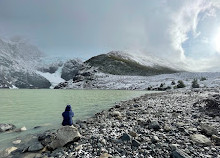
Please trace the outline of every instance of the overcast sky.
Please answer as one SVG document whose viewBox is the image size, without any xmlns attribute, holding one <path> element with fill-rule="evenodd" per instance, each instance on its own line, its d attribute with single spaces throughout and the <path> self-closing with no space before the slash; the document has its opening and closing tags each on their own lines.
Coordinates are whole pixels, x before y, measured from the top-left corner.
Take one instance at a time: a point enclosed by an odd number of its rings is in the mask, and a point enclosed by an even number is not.
<svg viewBox="0 0 220 158">
<path fill-rule="evenodd" d="M 97 54 L 106 53 L 112 50 L 126 50 L 135 53 L 140 52 L 144 55 L 150 53 L 164 58 L 168 58 L 172 61 L 180 61 L 189 65 L 196 70 L 216 70 L 220 65 L 220 0 L 76 0 L 67 1 L 59 0 L 0 0 L 0 37 L 9 38 L 16 36 L 20 36 L 28 40 L 45 53 L 51 56 L 55 56 L 78 57 L 82 59 L 86 59 Z"/>
</svg>

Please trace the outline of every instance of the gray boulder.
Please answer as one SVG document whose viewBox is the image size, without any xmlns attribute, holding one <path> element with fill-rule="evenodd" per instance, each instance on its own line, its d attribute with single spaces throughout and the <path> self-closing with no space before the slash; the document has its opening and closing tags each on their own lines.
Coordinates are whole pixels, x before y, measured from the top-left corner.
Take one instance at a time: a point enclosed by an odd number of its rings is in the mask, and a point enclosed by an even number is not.
<svg viewBox="0 0 220 158">
<path fill-rule="evenodd" d="M 192 140 L 196 143 L 204 146 L 210 146 L 212 144 L 210 140 L 210 139 L 205 136 L 201 134 L 194 134 L 190 136 L 191 140 Z"/>
<path fill-rule="evenodd" d="M 153 130 L 157 131 L 161 128 L 158 122 L 156 121 L 152 121 L 149 126 L 149 129 L 155 129 Z"/>
<path fill-rule="evenodd" d="M 140 142 L 136 140 L 132 140 L 132 145 L 131 143 L 132 147 L 138 147 L 142 144 Z"/>
<path fill-rule="evenodd" d="M 2 123 L 4 124 L 0 124 L 0 132 L 4 132 L 8 131 L 13 130 L 17 127 L 16 126 L 12 124 L 8 124 Z"/>
<path fill-rule="evenodd" d="M 30 135 L 32 134 L 28 135 L 27 135 L 23 138 L 22 139 L 20 143 L 19 143 L 17 147 L 18 147 L 18 150 L 24 152 L 22 153 L 30 151 L 31 152 L 38 151 L 42 149 L 43 149 L 43 145 L 38 141 L 38 137 L 34 135 Z"/>
<path fill-rule="evenodd" d="M 51 130 L 44 132 L 44 133 L 39 135 L 38 137 L 38 141 L 40 141 L 43 146 L 47 146 L 49 144 L 55 139 L 57 134 L 55 130 Z"/>
<path fill-rule="evenodd" d="M 69 143 L 79 140 L 81 137 L 80 133 L 78 132 L 77 128 L 76 128 L 72 126 L 64 126 L 57 130 L 57 134 L 55 139 L 49 144 L 47 145 L 48 149 L 53 150 L 57 148 L 62 147 Z"/>
<path fill-rule="evenodd" d="M 216 145 L 220 146 L 220 137 L 216 136 L 217 135 L 212 135 L 212 137 L 211 137 L 215 144 Z"/>
<path fill-rule="evenodd" d="M 208 136 L 212 136 L 214 133 L 216 135 L 218 133 L 217 130 L 213 127 L 206 124 L 201 124 L 201 132 Z"/>
<path fill-rule="evenodd" d="M 33 144 L 29 146 L 28 151 L 31 152 L 42 150 L 44 147 L 40 142 L 37 142 L 33 143 Z"/>
<path fill-rule="evenodd" d="M 171 153 L 171 157 L 174 158 L 192 158 L 182 150 L 178 149 L 177 149 Z"/>
<path fill-rule="evenodd" d="M 125 133 L 123 133 L 123 135 L 119 138 L 123 141 L 130 141 L 131 140 L 131 136 L 129 134 Z"/>
</svg>

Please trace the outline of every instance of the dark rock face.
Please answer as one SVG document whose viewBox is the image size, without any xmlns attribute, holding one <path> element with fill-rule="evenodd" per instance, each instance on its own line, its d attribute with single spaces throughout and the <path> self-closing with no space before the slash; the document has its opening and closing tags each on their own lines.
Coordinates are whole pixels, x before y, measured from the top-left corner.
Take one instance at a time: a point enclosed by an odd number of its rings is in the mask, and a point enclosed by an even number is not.
<svg viewBox="0 0 220 158">
<path fill-rule="evenodd" d="M 3 78 L 5 77 L 0 75 L 0 88 L 8 88 L 12 86 L 11 83 L 8 82 L 6 78 Z"/>
<path fill-rule="evenodd" d="M 213 117 L 219 116 L 220 118 L 220 95 L 218 94 L 214 94 L 216 95 L 213 95 L 209 97 L 195 103 L 194 106 L 200 105 L 201 106 L 200 110 L 205 113 L 205 114 L 210 116 Z"/>
<path fill-rule="evenodd" d="M 48 80 L 41 76 L 35 73 L 26 73 L 20 72 L 17 72 L 13 73 L 13 76 L 18 78 L 16 82 L 15 80 L 15 86 L 19 88 L 48 88 L 52 85 L 51 84 Z"/>
<path fill-rule="evenodd" d="M 56 72 L 58 70 L 58 66 L 50 66 L 47 68 L 40 68 L 39 70 L 42 72 L 47 72 L 51 73 L 51 74 Z"/>
<path fill-rule="evenodd" d="M 63 82 L 59 83 L 56 87 L 55 85 L 54 89 L 58 89 L 65 88 L 68 84 L 68 82 Z"/>
<path fill-rule="evenodd" d="M 10 74 L 5 74 L 5 76 L 4 77 L 0 77 L 0 88 L 7 88 L 12 87 L 12 85 L 16 86 L 18 88 L 49 88 L 51 85 L 51 83 L 45 78 L 44 77 L 37 74 L 33 72 L 15 71 L 11 71 Z"/>
<path fill-rule="evenodd" d="M 16 126 L 12 124 L 0 124 L 0 132 L 4 132 L 8 131 L 13 130 L 17 127 Z"/>
<path fill-rule="evenodd" d="M 83 66 L 83 63 L 79 61 L 75 60 L 70 60 L 66 62 L 63 67 L 62 71 L 61 78 L 65 79 L 67 81 L 71 79 L 73 79 L 74 76 L 78 75 L 80 70 Z"/>
<path fill-rule="evenodd" d="M 60 60 L 47 64 L 43 65 L 44 66 L 37 68 L 39 69 L 37 70 L 42 72 L 47 73 L 47 72 L 53 74 L 51 73 L 55 73 L 58 69 L 60 67 L 63 65 L 63 61 L 58 61 Z"/>
</svg>

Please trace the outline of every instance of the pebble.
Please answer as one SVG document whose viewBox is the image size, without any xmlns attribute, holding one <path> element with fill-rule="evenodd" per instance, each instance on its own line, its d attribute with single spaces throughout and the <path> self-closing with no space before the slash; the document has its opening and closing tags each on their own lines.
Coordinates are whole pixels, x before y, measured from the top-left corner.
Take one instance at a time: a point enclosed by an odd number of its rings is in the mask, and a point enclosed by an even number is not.
<svg viewBox="0 0 220 158">
<path fill-rule="evenodd" d="M 20 144 L 21 142 L 21 140 L 16 140 L 12 142 L 14 145 Z"/>
<path fill-rule="evenodd" d="M 128 133 L 123 133 L 123 135 L 119 138 L 123 141 L 130 141 L 131 139 L 130 135 L 126 134 Z"/>
<path fill-rule="evenodd" d="M 153 136 L 151 140 L 153 142 L 151 143 L 155 143 L 159 142 L 159 138 L 157 136 Z"/>
<path fill-rule="evenodd" d="M 132 140 L 132 146 L 134 147 L 138 147 L 142 144 L 140 142 L 136 140 Z"/>
</svg>

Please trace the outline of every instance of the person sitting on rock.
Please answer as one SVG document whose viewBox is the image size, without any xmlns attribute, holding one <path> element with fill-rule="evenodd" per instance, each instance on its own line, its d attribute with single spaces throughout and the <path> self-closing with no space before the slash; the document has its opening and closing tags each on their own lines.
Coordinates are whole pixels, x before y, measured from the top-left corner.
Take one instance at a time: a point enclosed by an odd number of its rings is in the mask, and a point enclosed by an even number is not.
<svg viewBox="0 0 220 158">
<path fill-rule="evenodd" d="M 72 116 L 73 118 L 74 114 L 72 110 L 71 105 L 67 105 L 65 111 L 62 113 L 63 119 L 62 125 L 65 126 L 69 125 L 69 126 L 73 125 Z"/>
</svg>

